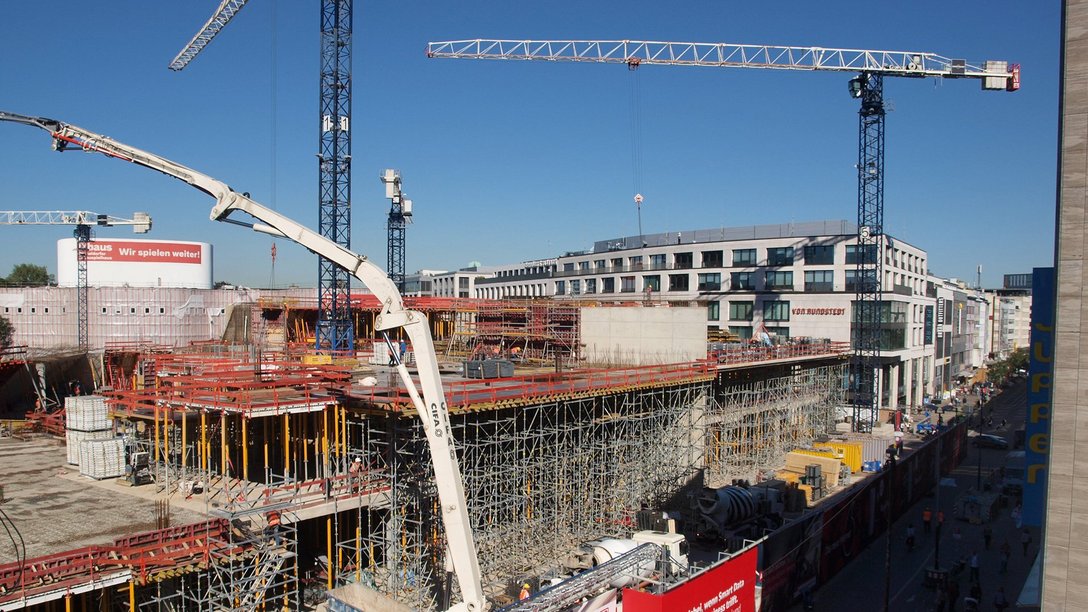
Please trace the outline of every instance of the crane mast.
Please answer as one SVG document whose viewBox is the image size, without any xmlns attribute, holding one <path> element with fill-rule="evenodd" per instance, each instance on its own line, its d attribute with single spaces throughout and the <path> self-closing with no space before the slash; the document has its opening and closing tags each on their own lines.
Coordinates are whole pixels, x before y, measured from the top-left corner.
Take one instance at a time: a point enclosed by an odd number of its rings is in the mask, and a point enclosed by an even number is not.
<svg viewBox="0 0 1088 612">
<path fill-rule="evenodd" d="M 972 63 L 927 52 L 844 49 L 796 46 L 620 40 L 524 40 L 472 39 L 429 43 L 426 52 L 428 58 L 556 61 L 624 64 L 631 68 L 648 65 L 691 66 L 811 71 L 849 72 L 857 75 L 849 81 L 851 96 L 860 100 L 858 153 L 857 222 L 858 227 L 851 339 L 854 351 L 851 365 L 854 430 L 868 432 L 877 421 L 879 404 L 877 369 L 881 367 L 883 295 L 885 109 L 883 99 L 883 77 L 979 79 L 984 90 L 1018 91 L 1020 84 L 1020 65 L 999 61 Z"/>
<path fill-rule="evenodd" d="M 73 235 L 76 241 L 77 279 L 77 346 L 82 350 L 89 349 L 88 270 L 89 243 L 93 236 L 92 226 L 116 226 L 123 225 L 132 226 L 135 233 L 145 233 L 151 230 L 152 221 L 150 216 L 142 212 L 134 213 L 133 220 L 87 211 L 0 211 L 0 225 L 74 225 Z"/>
</svg>

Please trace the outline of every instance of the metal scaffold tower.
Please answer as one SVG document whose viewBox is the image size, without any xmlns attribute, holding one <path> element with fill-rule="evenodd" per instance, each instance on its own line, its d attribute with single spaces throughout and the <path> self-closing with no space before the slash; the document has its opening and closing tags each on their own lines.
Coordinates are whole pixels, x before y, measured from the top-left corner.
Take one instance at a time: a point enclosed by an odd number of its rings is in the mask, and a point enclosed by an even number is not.
<svg viewBox="0 0 1088 612">
<path fill-rule="evenodd" d="M 451 415 L 451 423 L 465 469 L 465 484 L 486 589 L 493 598 L 501 593 L 507 581 L 558 563 L 583 541 L 634 528 L 636 512 L 644 505 L 659 506 L 696 478 L 702 456 L 697 449 L 702 440 L 702 413 L 710 391 L 708 382 L 637 390 L 616 390 L 600 395 L 552 401 L 528 406 Z M 398 417 L 368 417 L 367 456 L 389 458 L 390 485 L 388 504 L 361 510 L 358 537 L 338 543 L 339 557 L 348 566 L 355 564 L 358 572 L 346 571 L 341 579 L 369 584 L 415 609 L 432 609 L 449 587 L 443 583 L 444 547 L 432 474 L 420 454 L 423 437 L 418 421 Z"/>
<path fill-rule="evenodd" d="M 788 376 L 723 385 L 707 408 L 705 418 L 707 435 L 704 448 L 707 486 L 726 486 L 734 479 L 758 480 L 758 470 L 781 465 L 790 450 L 811 445 L 817 437 L 832 431 L 836 407 L 844 404 L 843 382 L 847 366 L 838 365 L 805 369 Z"/>
</svg>

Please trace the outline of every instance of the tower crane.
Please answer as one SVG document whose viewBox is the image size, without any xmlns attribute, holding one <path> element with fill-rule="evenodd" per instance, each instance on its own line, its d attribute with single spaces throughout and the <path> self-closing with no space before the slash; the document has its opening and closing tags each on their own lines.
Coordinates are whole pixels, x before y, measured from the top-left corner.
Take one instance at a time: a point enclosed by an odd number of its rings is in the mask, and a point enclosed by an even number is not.
<svg viewBox="0 0 1088 612">
<path fill-rule="evenodd" d="M 88 284 L 87 267 L 89 246 L 92 236 L 92 227 L 132 226 L 135 233 L 145 233 L 151 230 L 152 222 L 151 218 L 147 213 L 135 212 L 131 220 L 87 211 L 0 211 L 0 225 L 60 225 L 75 226 L 73 233 L 76 240 L 77 268 L 77 346 L 84 351 L 88 348 Z"/>
<path fill-rule="evenodd" d="M 344 248 L 350 248 L 351 154 L 350 124 L 351 114 L 352 72 L 351 68 L 353 0 L 321 0 L 320 101 L 318 168 L 319 180 L 318 231 Z M 318 295 L 319 309 L 315 335 L 315 348 L 332 352 L 351 352 L 355 349 L 350 303 L 350 275 L 331 260 L 318 255 Z M 168 68 L 175 71 L 183 70 L 210 42 L 246 4 L 248 0 L 224 0 L 203 27 L 172 61 Z"/>
<path fill-rule="evenodd" d="M 855 74 L 849 81 L 850 96 L 860 101 L 858 154 L 857 241 L 854 308 L 851 331 L 853 350 L 851 366 L 853 399 L 853 429 L 868 432 L 878 417 L 877 369 L 881 364 L 881 349 L 883 289 L 884 207 L 884 124 L 883 77 L 979 79 L 984 90 L 1017 91 L 1020 86 L 1020 66 L 1002 61 L 986 61 L 978 65 L 926 52 L 861 50 L 812 47 L 681 42 L 554 40 L 498 40 L 476 39 L 428 43 L 426 54 L 431 58 L 563 61 L 623 64 L 632 69 L 645 65 L 694 66 L 844 72 Z"/>
<path fill-rule="evenodd" d="M 387 223 L 388 233 L 388 272 L 391 279 L 403 294 L 405 288 L 405 252 L 406 248 L 405 235 L 406 224 L 412 220 L 412 201 L 406 198 L 402 190 L 400 173 L 394 169 L 385 169 L 380 177 L 386 188 L 386 197 L 392 201 Z"/>
<path fill-rule="evenodd" d="M 37 127 L 49 132 L 56 151 L 79 150 L 99 153 L 157 171 L 186 183 L 215 199 L 210 219 L 241 225 L 266 234 L 287 239 L 333 262 L 367 286 L 379 300 L 381 310 L 375 320 L 375 327 L 383 333 L 396 362 L 395 368 L 421 420 L 433 466 L 441 518 L 445 529 L 447 548 L 463 601 L 448 608 L 448 612 L 483 612 L 486 606 L 479 564 L 467 508 L 462 475 L 459 466 L 435 349 L 426 314 L 405 308 L 402 296 L 387 274 L 365 257 L 233 190 L 223 182 L 175 162 L 70 124 L 47 118 L 26 116 L 0 111 L 0 121 L 10 121 Z M 412 378 L 389 337 L 389 330 L 402 330 L 410 339 L 415 353 L 419 384 Z M 248 215 L 257 222 L 249 222 L 230 217 L 236 212 Z"/>
</svg>

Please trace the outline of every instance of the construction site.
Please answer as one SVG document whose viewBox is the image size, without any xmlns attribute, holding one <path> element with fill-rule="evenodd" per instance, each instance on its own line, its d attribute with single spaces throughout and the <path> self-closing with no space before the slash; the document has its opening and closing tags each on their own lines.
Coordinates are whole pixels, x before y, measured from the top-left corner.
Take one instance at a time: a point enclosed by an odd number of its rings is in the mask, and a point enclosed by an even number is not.
<svg viewBox="0 0 1088 612">
<path fill-rule="evenodd" d="M 967 425 L 960 420 L 933 423 L 930 438 L 902 440 L 911 406 L 898 406 L 899 378 L 921 387 L 922 375 L 902 374 L 886 352 L 931 351 L 930 325 L 943 334 L 944 320 L 923 319 L 922 273 L 910 257 L 898 273 L 884 225 L 884 77 L 974 79 L 993 92 L 1019 89 L 1019 66 L 1001 60 L 971 64 L 935 54 L 799 47 L 626 41 L 452 41 L 427 44 L 427 59 L 508 59 L 654 65 L 848 72 L 851 97 L 859 101 L 857 234 L 805 254 L 805 265 L 849 265 L 836 284 L 832 270 L 798 271 L 805 291 L 843 298 L 842 305 L 792 308 L 794 247 L 734 250 L 730 285 L 717 273 L 689 277 L 694 251 L 668 261 L 663 253 L 643 264 L 642 193 L 635 194 L 641 245 L 617 244 L 609 278 L 600 285 L 617 299 L 589 299 L 543 272 L 540 298 L 510 300 L 474 299 L 458 281 L 456 297 L 406 296 L 405 229 L 414 213 L 396 169 L 379 173 L 389 204 L 386 268 L 351 250 L 352 1 L 321 0 L 317 230 L 196 169 L 65 121 L 0 111 L 0 121 L 45 131 L 54 151 L 97 153 L 177 180 L 214 200 L 209 217 L 304 247 L 318 258 L 317 290 L 212 289 L 211 243 L 94 240 L 91 226 L 127 225 L 150 231 L 146 212 L 125 219 L 79 210 L 41 217 L 11 210 L 2 225 L 74 225 L 74 239 L 57 248 L 74 266 L 62 287 L 3 289 L 0 304 L 14 323 L 16 346 L 0 354 L 0 395 L 6 415 L 0 440 L 0 520 L 12 545 L 0 547 L 0 610 L 101 611 L 340 610 L 628 610 L 785 611 L 879 535 L 963 458 Z M 247 2 L 225 0 L 169 66 L 179 72 L 215 38 Z M 839 318 L 846 342 L 789 333 L 790 314 Z M 650 270 L 683 270 L 665 280 L 694 297 L 649 299 L 663 284 Z M 750 297 L 721 317 L 728 290 Z M 701 261 L 704 268 L 727 268 L 721 250 Z M 723 321 L 745 321 L 750 338 L 731 332 Z"/>
<path fill-rule="evenodd" d="M 102 354 L 95 394 L 67 396 L 56 411 L 37 413 L 2 443 L 5 453 L 35 452 L 35 467 L 6 481 L 5 519 L 24 533 L 25 548 L 4 560 L 0 607 L 84 605 L 100 609 L 194 610 L 275 608 L 302 609 L 326 590 L 353 583 L 365 584 L 414 609 L 436 609 L 450 595 L 438 498 L 422 428 L 407 391 L 394 378 L 387 351 L 355 359 L 330 359 L 299 349 L 284 304 L 254 303 L 249 311 L 258 322 L 286 317 L 287 325 L 252 326 L 254 343 L 203 342 L 186 347 L 110 346 Z M 558 573 L 565 558 L 587 541 L 634 530 L 640 509 L 689 513 L 695 494 L 741 479 L 755 482 L 767 466 L 784 465 L 788 452 L 828 438 L 843 398 L 846 346 L 823 343 L 735 347 L 688 362 L 626 367 L 594 367 L 579 356 L 579 310 L 608 306 L 512 302 L 478 303 L 447 300 L 441 313 L 432 313 L 448 402 L 486 593 L 495 605 L 508 604 L 521 581 Z M 53 439 L 79 445 L 82 431 L 103 430 L 105 440 L 121 440 L 120 458 L 66 461 Z M 73 499 L 43 514 L 33 488 L 59 483 L 97 501 Z M 480 354 L 515 371 L 504 376 L 465 377 L 465 368 Z M 88 519 L 86 504 L 96 504 L 95 529 L 52 538 L 30 535 Z M 156 528 L 138 532 L 131 507 L 154 504 Z M 96 398 L 104 405 L 97 425 L 80 416 Z M 25 372 L 15 352 L 6 362 L 9 376 Z"/>
</svg>

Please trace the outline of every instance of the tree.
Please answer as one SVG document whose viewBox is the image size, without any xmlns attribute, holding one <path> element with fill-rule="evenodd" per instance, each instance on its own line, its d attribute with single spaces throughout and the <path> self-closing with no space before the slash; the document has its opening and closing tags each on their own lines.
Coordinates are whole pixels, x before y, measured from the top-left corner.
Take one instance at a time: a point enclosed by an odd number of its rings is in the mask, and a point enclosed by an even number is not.
<svg viewBox="0 0 1088 612">
<path fill-rule="evenodd" d="M 12 343 L 14 332 L 14 327 L 8 319 L 0 315 L 0 348 L 10 347 Z"/>
<path fill-rule="evenodd" d="M 46 267 L 33 264 L 23 263 L 14 265 L 12 272 L 5 280 L 7 284 L 22 286 L 39 286 L 48 285 L 53 282 L 53 278 L 48 272 Z"/>
</svg>

